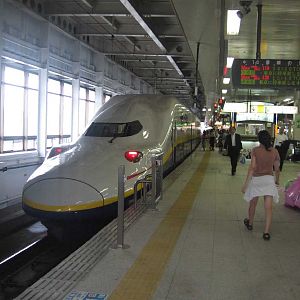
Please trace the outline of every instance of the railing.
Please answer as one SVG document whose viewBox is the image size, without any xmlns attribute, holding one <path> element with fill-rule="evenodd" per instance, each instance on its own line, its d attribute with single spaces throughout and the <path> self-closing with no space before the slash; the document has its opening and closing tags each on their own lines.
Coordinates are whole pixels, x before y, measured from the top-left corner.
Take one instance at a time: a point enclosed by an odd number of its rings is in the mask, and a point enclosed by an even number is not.
<svg viewBox="0 0 300 300">
<path fill-rule="evenodd" d="M 136 181 L 134 185 L 134 208 L 136 209 L 138 205 L 138 185 L 142 184 L 142 191 L 143 195 L 142 200 L 144 200 L 139 203 L 142 205 L 146 205 L 148 208 L 155 209 L 159 201 L 162 200 L 163 194 L 163 153 L 154 155 L 151 159 L 151 165 L 152 173 L 147 175 L 142 179 Z M 118 169 L 118 208 L 117 231 L 117 248 L 125 248 L 128 247 L 124 245 L 124 207 L 125 169 L 124 165 L 120 165 Z"/>
</svg>

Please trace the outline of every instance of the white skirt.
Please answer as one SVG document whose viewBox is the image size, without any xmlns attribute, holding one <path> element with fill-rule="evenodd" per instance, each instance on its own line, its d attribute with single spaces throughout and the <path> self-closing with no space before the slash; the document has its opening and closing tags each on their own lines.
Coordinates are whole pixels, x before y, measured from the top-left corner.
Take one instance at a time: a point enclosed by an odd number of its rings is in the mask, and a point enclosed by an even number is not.
<svg viewBox="0 0 300 300">
<path fill-rule="evenodd" d="M 278 190 L 275 184 L 274 177 L 270 175 L 263 175 L 265 176 L 252 177 L 244 195 L 244 199 L 248 202 L 249 202 L 255 197 L 263 196 L 268 195 L 273 197 L 273 201 L 278 204 L 279 200 Z"/>
</svg>

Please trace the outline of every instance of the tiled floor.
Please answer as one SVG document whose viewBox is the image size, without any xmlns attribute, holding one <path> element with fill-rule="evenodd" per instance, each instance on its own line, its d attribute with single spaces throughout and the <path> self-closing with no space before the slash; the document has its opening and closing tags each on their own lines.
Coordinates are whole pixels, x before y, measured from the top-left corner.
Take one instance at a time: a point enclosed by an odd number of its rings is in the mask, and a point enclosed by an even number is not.
<svg viewBox="0 0 300 300">
<path fill-rule="evenodd" d="M 247 213 L 247 204 L 243 199 L 240 190 L 247 171 L 248 165 L 239 164 L 236 176 L 230 176 L 230 160 L 216 152 L 210 152 L 209 164 L 202 181 L 199 185 L 192 208 L 184 224 L 182 230 L 166 264 L 162 267 L 163 271 L 152 294 L 147 294 L 144 299 L 166 300 L 213 299 L 254 299 L 294 299 L 300 299 L 300 211 L 287 208 L 283 205 L 283 195 L 281 195 L 280 203 L 274 206 L 273 215 L 272 236 L 270 241 L 263 241 L 262 236 L 264 221 L 263 200 L 258 203 L 253 232 L 247 231 L 243 224 L 243 220 Z M 194 174 L 201 163 L 203 153 L 198 150 L 171 174 L 164 181 L 165 188 L 164 199 L 159 205 L 159 211 L 149 211 L 141 217 L 125 236 L 125 242 L 130 245 L 130 249 L 120 250 L 111 250 L 77 286 L 76 290 L 95 292 L 102 292 L 109 295 L 118 288 L 120 283 L 135 262 L 136 257 L 142 254 L 152 236 L 152 232 L 157 230 L 182 191 L 186 188 L 186 184 L 192 184 Z M 300 170 L 300 165 L 287 162 L 284 166 L 280 181 L 282 185 L 289 179 L 294 178 Z M 148 266 L 144 264 L 141 276 L 147 275 Z M 133 288 L 137 290 L 144 288 L 140 283 Z M 156 251 L 158 256 L 163 255 L 158 247 Z M 133 289 L 132 295 L 136 294 Z"/>
</svg>

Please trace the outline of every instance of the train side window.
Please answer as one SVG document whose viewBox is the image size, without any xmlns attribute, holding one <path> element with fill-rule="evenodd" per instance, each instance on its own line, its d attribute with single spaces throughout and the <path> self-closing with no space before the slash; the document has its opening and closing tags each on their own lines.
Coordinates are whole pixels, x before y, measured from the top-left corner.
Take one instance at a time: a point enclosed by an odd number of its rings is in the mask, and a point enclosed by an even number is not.
<svg viewBox="0 0 300 300">
<path fill-rule="evenodd" d="M 87 130 L 84 135 L 86 136 L 101 137 L 122 137 L 131 136 L 136 134 L 141 131 L 142 127 L 141 123 L 140 122 L 136 120 L 136 121 L 125 123 L 99 123 L 93 122 Z"/>
</svg>

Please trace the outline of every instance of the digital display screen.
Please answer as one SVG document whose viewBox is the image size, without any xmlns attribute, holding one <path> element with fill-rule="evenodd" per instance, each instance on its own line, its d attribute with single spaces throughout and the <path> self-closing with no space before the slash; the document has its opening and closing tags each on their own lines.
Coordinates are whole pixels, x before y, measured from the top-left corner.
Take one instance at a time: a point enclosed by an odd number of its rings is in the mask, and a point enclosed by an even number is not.
<svg viewBox="0 0 300 300">
<path fill-rule="evenodd" d="M 300 88 L 300 60 L 283 60 L 261 59 L 235 59 L 232 66 L 232 82 L 234 88 L 287 88 L 285 87 Z"/>
</svg>

